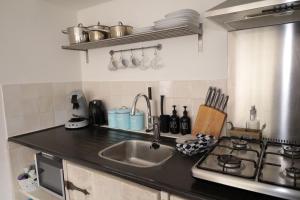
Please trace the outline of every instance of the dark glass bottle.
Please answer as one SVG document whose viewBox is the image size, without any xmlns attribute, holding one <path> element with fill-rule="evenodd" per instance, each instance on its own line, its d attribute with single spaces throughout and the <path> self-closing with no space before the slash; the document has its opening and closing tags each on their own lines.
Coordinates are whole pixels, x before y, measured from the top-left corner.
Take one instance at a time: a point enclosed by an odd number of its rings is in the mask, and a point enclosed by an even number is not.
<svg viewBox="0 0 300 200">
<path fill-rule="evenodd" d="M 181 134 L 186 135 L 186 134 L 190 134 L 191 132 L 191 124 L 189 116 L 188 118 L 188 113 L 186 109 L 187 107 L 188 106 L 183 106 L 184 108 L 183 117 L 180 118 L 180 130 Z"/>
<path fill-rule="evenodd" d="M 180 120 L 178 116 L 177 115 L 176 107 L 177 106 L 173 105 L 173 111 L 172 111 L 173 113 L 171 117 L 170 118 L 170 132 L 173 134 L 178 134 L 180 131 Z"/>
</svg>

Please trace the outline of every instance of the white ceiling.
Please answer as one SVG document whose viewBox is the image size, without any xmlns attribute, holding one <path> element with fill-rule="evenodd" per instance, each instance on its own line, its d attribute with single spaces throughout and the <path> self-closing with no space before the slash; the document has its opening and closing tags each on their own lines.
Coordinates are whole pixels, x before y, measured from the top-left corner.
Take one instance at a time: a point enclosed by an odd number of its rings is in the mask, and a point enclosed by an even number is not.
<svg viewBox="0 0 300 200">
<path fill-rule="evenodd" d="M 112 0 L 46 0 L 46 1 L 59 5 L 70 8 L 71 9 L 81 9 L 85 8 L 102 3 L 107 2 Z"/>
</svg>

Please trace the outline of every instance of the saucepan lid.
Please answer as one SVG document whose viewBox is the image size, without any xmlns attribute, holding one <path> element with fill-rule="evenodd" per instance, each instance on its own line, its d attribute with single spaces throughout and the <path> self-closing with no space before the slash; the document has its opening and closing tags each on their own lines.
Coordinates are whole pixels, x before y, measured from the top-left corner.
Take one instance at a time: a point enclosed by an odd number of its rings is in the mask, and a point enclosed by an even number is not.
<svg viewBox="0 0 300 200">
<path fill-rule="evenodd" d="M 117 109 L 117 114 L 129 114 L 131 110 L 132 109 L 125 107 L 127 106 L 122 106 L 121 108 Z"/>
<path fill-rule="evenodd" d="M 100 31 L 109 33 L 110 31 L 110 27 L 109 26 L 101 25 L 99 21 L 97 25 L 88 26 L 90 27 L 86 28 L 90 31 Z"/>
</svg>

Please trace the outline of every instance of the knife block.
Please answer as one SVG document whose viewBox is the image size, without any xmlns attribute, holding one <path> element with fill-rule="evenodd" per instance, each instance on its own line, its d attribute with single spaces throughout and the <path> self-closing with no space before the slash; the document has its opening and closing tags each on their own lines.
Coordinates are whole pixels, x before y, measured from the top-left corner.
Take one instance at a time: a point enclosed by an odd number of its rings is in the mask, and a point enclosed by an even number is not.
<svg viewBox="0 0 300 200">
<path fill-rule="evenodd" d="M 199 133 L 202 133 L 210 135 L 217 137 L 221 136 L 220 135 L 226 119 L 227 118 L 227 114 L 214 108 L 203 105 L 201 105 L 198 110 L 197 116 L 194 125 L 192 132 L 193 136 Z"/>
</svg>

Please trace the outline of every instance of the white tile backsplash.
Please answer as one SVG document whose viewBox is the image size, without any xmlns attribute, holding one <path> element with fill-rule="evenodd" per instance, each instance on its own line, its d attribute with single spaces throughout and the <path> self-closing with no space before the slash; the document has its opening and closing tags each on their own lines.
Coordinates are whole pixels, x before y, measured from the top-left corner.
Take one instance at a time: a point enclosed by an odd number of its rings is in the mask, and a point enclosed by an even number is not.
<svg viewBox="0 0 300 200">
<path fill-rule="evenodd" d="M 194 81 L 153 81 L 149 82 L 145 81 L 123 81 L 87 82 L 83 82 L 83 89 L 88 100 L 97 99 L 103 100 L 107 109 L 118 108 L 122 106 L 131 107 L 134 97 L 139 93 L 148 94 L 148 87 L 152 87 L 152 96 L 156 103 L 156 111 L 159 116 L 160 114 L 160 95 L 165 95 L 164 112 L 171 115 L 173 110 L 172 105 L 176 105 L 177 113 L 179 116 L 183 116 L 183 106 L 187 106 L 187 110 L 193 124 L 198 111 L 199 106 L 204 103 L 207 91 L 209 86 L 214 86 L 219 87 L 226 92 L 227 84 L 227 80 L 198 80 Z M 137 108 L 145 113 L 146 113 L 146 105 L 145 100 L 141 99 L 137 104 Z"/>
<path fill-rule="evenodd" d="M 56 96 L 65 96 L 66 94 L 66 84 L 64 83 L 53 83 L 52 86 L 53 95 Z"/>
<path fill-rule="evenodd" d="M 39 124 L 41 128 L 49 128 L 55 126 L 55 118 L 54 111 L 50 111 L 48 112 L 39 114 Z"/>
<path fill-rule="evenodd" d="M 54 111 L 58 111 L 65 110 L 67 106 L 67 95 L 56 95 L 58 96 L 54 96 L 52 97 L 53 101 L 53 109 Z"/>
<path fill-rule="evenodd" d="M 22 131 L 25 130 L 24 125 L 25 127 L 24 116 L 6 116 L 7 129 L 8 137 L 16 136 L 17 135 L 22 134 Z"/>
<path fill-rule="evenodd" d="M 53 100 L 52 96 L 41 96 L 43 97 L 39 97 L 38 100 L 37 104 L 38 106 L 38 112 L 41 113 L 47 113 L 52 112 L 54 111 L 54 107 Z"/>
<path fill-rule="evenodd" d="M 68 113 L 66 110 L 63 110 L 59 111 L 55 111 L 54 116 L 54 124 L 57 125 L 61 125 L 65 123 L 67 119 Z"/>
<path fill-rule="evenodd" d="M 156 109 L 157 115 L 160 115 L 160 95 L 165 95 L 165 99 L 164 110 L 165 114 L 172 114 L 172 105 L 176 105 L 178 115 L 183 116 L 183 106 L 186 106 L 193 125 L 199 107 L 204 101 L 208 87 L 213 86 L 220 87 L 225 93 L 227 90 L 227 80 L 194 80 L 192 81 L 114 81 L 73 82 L 67 83 L 41 83 L 4 85 L 3 90 L 4 102 L 8 133 L 8 137 L 64 124 L 70 114 L 71 107 L 69 102 L 69 95 L 72 90 L 79 89 L 83 90 L 88 101 L 95 99 L 99 99 L 103 101 L 107 109 L 117 108 L 122 106 L 131 107 L 134 97 L 139 93 L 148 94 L 148 87 L 152 87 L 152 93 L 153 99 L 156 103 Z M 138 109 L 146 112 L 146 104 L 143 98 L 137 104 Z"/>
<path fill-rule="evenodd" d="M 28 99 L 24 99 L 20 102 L 22 102 L 22 109 L 19 111 L 24 115 L 38 115 L 39 111 L 39 107 L 38 105 L 40 100 L 37 96 L 36 98 L 29 99 L 28 97 Z M 10 102 L 5 102 L 5 104 L 9 103 Z"/>
<path fill-rule="evenodd" d="M 30 84 L 26 84 L 20 85 L 21 89 L 21 94 L 22 94 L 21 98 L 24 100 L 28 100 L 37 99 L 39 97 L 40 85 L 41 84 L 36 84 L 32 83 Z"/>
<path fill-rule="evenodd" d="M 71 91 L 77 89 L 82 89 L 82 82 L 70 82 L 68 83 L 42 83 L 20 84 L 2 85 L 3 89 L 4 103 L 7 126 L 7 131 L 9 137 L 34 131 L 47 128 L 64 124 L 67 119 L 70 108 L 68 100 Z"/>
<path fill-rule="evenodd" d="M 37 88 L 39 90 L 37 90 L 39 98 L 40 97 L 52 97 L 54 92 L 53 87 L 51 83 L 40 83 Z"/>
</svg>

